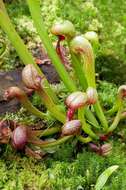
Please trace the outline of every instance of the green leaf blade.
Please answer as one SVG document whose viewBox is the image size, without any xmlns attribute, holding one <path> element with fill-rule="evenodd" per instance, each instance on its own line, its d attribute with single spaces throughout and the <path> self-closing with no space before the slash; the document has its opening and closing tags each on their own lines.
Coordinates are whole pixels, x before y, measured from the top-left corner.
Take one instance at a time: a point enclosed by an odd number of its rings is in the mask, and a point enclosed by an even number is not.
<svg viewBox="0 0 126 190">
<path fill-rule="evenodd" d="M 118 169 L 119 166 L 117 165 L 113 165 L 115 166 L 112 166 L 106 169 L 98 178 L 95 186 L 95 190 L 101 190 L 107 181 L 108 179 L 116 169 Z"/>
</svg>

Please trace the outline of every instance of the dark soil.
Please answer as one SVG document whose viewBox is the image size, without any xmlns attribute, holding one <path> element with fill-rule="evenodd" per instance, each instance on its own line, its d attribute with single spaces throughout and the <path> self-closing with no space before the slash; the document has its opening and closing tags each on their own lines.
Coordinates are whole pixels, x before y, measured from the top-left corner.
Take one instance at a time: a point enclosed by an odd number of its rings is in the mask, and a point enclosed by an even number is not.
<svg viewBox="0 0 126 190">
<path fill-rule="evenodd" d="M 15 86 L 17 86 L 23 89 L 24 89 L 24 85 L 21 78 L 21 74 L 22 68 L 20 68 L 15 70 L 6 72 L 0 72 L 0 114 L 3 114 L 7 112 L 12 112 L 17 111 L 17 110 L 20 106 L 19 102 L 15 99 L 15 100 L 8 101 L 8 102 L 4 100 L 3 95 L 5 91 L 8 87 Z M 46 60 L 46 63 L 41 65 L 40 66 L 40 67 L 48 80 L 51 83 L 57 83 L 59 82 L 59 78 L 58 75 L 55 70 L 52 64 L 48 64 Z"/>
</svg>

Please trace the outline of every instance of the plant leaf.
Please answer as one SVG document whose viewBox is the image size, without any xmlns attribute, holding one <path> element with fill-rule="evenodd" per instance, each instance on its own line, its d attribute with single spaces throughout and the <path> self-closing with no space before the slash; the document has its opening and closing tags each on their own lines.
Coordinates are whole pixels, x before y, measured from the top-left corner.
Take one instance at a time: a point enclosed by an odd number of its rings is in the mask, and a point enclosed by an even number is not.
<svg viewBox="0 0 126 190">
<path fill-rule="evenodd" d="M 112 166 L 106 169 L 98 178 L 95 186 L 95 190 L 101 190 L 105 184 L 107 180 L 110 176 L 119 166 L 117 165 L 113 165 L 115 166 Z"/>
</svg>

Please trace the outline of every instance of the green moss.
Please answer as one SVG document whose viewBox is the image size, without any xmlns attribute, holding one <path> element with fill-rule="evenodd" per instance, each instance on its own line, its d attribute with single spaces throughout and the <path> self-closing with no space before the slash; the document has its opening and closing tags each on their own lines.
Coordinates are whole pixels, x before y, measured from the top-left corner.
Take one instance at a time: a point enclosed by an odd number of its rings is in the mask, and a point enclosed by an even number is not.
<svg viewBox="0 0 126 190">
<path fill-rule="evenodd" d="M 24 190 L 22 189 L 35 190 L 41 189 L 44 190 L 74 190 L 78 189 L 91 190 L 94 186 L 99 175 L 107 168 L 112 165 L 119 165 L 119 168 L 110 178 L 103 189 L 106 190 L 110 189 L 115 190 L 125 190 L 126 182 L 125 180 L 126 176 L 125 163 L 126 165 L 126 152 L 123 144 L 121 144 L 118 142 L 114 142 L 112 154 L 107 157 L 102 157 L 88 150 L 85 146 L 80 154 L 79 152 L 75 158 L 73 158 L 73 152 L 69 149 L 72 148 L 70 144 L 65 145 L 60 149 L 49 157 L 44 159 L 43 161 L 38 161 L 28 158 L 23 155 L 12 152 L 11 148 L 9 146 L 7 151 L 1 155 L 0 166 L 0 188 L 6 190 L 15 189 Z M 62 155 L 65 153 L 64 159 L 56 155 L 60 153 L 62 149 Z"/>
<path fill-rule="evenodd" d="M 103 0 L 94 0 L 94 4 L 98 9 L 100 14 L 98 16 L 99 21 L 101 22 L 103 26 L 101 32 L 102 49 L 109 49 L 110 52 L 114 53 L 114 54 L 125 62 L 126 54 L 125 55 L 126 37 L 126 17 L 124 13 L 126 12 L 126 2 L 122 0 L 120 1 L 113 1 L 107 0 L 109 1 Z"/>
<path fill-rule="evenodd" d="M 100 82 L 97 86 L 99 96 L 102 103 L 102 105 L 105 105 L 103 106 L 110 109 L 113 105 L 116 99 L 117 93 L 117 89 L 118 89 L 116 85 L 112 83 L 109 83 L 105 81 L 101 81 L 103 82 Z"/>
</svg>

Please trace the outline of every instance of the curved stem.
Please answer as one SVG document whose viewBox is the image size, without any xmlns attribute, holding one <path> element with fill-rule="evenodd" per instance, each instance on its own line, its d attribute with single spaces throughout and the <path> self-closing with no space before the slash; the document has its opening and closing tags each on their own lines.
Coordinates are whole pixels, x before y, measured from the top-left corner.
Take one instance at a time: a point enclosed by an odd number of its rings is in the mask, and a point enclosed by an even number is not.
<svg viewBox="0 0 126 190">
<path fill-rule="evenodd" d="M 93 105 L 94 108 L 97 116 L 99 119 L 103 127 L 103 130 L 106 131 L 107 131 L 108 127 L 108 124 L 105 116 L 103 112 L 100 104 L 98 100 L 96 103 L 96 104 Z"/>
<path fill-rule="evenodd" d="M 116 128 L 120 121 L 121 117 L 122 109 L 119 109 L 117 113 L 111 126 L 108 128 L 107 133 L 110 133 L 111 132 Z"/>
<path fill-rule="evenodd" d="M 92 141 L 92 138 L 90 137 L 84 137 L 80 135 L 80 136 L 77 137 L 78 140 L 83 143 L 88 143 Z"/>
<path fill-rule="evenodd" d="M 80 108 L 78 111 L 78 118 L 82 123 L 82 130 L 92 138 L 94 139 L 98 139 L 98 136 L 91 130 L 90 125 L 86 123 L 84 116 L 84 108 Z"/>
<path fill-rule="evenodd" d="M 9 39 L 15 48 L 22 61 L 23 61 L 25 65 L 28 64 L 33 64 L 36 69 L 41 76 L 43 77 L 44 75 L 40 69 L 35 62 L 31 54 L 28 50 L 20 37 L 17 33 L 6 11 L 4 4 L 2 0 L 0 0 L 0 25 L 1 27 L 8 36 Z M 50 86 L 50 85 L 47 80 L 43 81 L 45 82 L 45 86 L 46 86 L 45 90 L 52 98 L 55 102 L 58 102 L 58 99 L 53 91 Z"/>
<path fill-rule="evenodd" d="M 39 1 L 31 0 L 27 0 L 27 1 L 31 14 L 32 17 L 37 30 L 44 45 L 50 58 L 51 58 L 52 62 L 54 65 L 60 77 L 70 92 L 76 91 L 76 87 L 73 82 L 69 76 L 69 75 L 65 69 L 65 68 L 61 62 L 60 59 L 57 54 L 53 47 L 46 30 L 45 29 L 45 28 L 42 17 L 41 16 L 40 2 Z"/>
<path fill-rule="evenodd" d="M 83 73 L 83 69 L 81 65 L 78 60 L 77 56 L 75 55 L 73 55 L 75 54 L 71 52 L 73 51 L 70 51 L 72 60 L 72 64 L 76 74 L 77 78 L 78 80 L 79 78 L 80 85 L 84 88 L 82 89 L 86 90 L 88 86 L 87 83 L 84 72 Z"/>
<path fill-rule="evenodd" d="M 39 140 L 36 140 L 32 142 L 31 143 L 36 145 L 42 148 L 47 148 L 60 145 L 61 144 L 65 142 L 74 136 L 65 136 L 55 141 L 51 142 Z"/>
<path fill-rule="evenodd" d="M 4 11 L 5 14 L 7 14 L 7 12 L 5 6 L 3 2 L 3 0 L 0 0 L 0 8 L 3 12 Z"/>
<path fill-rule="evenodd" d="M 108 114 L 110 116 L 114 114 L 114 113 L 118 111 L 118 110 L 122 104 L 122 99 L 119 99 L 121 98 L 117 96 L 115 103 L 111 109 L 106 112 L 106 114 Z"/>
<path fill-rule="evenodd" d="M 61 41 L 63 41 L 59 38 L 61 37 L 59 37 L 57 42 L 56 49 L 57 54 L 59 57 L 61 61 L 64 65 L 65 67 L 66 63 L 66 60 L 62 52 L 61 45 Z"/>
<path fill-rule="evenodd" d="M 29 112 L 38 117 L 42 119 L 47 119 L 48 116 L 44 113 L 40 111 L 35 107 L 34 107 L 30 101 L 29 102 L 28 98 L 23 99 L 25 100 L 21 100 L 21 102 L 24 108 L 26 108 Z"/>
<path fill-rule="evenodd" d="M 112 108 L 107 111 L 106 110 L 106 114 L 110 116 L 114 114 L 116 111 L 117 113 L 118 107 L 117 105 L 114 105 Z"/>
<path fill-rule="evenodd" d="M 91 50 L 87 51 L 87 54 L 81 54 L 81 56 L 83 64 L 83 68 L 85 75 L 85 76 L 87 80 L 88 86 L 91 87 L 96 88 L 95 77 L 95 72 L 94 57 L 93 52 L 94 51 Z"/>
<path fill-rule="evenodd" d="M 66 118 L 65 114 L 62 113 L 60 109 L 59 109 L 57 105 L 55 105 L 51 98 L 50 98 L 46 92 L 42 89 L 38 91 L 37 91 L 40 96 L 41 97 L 43 102 L 47 108 L 57 120 L 63 123 L 65 122 Z"/>
<path fill-rule="evenodd" d="M 89 110 L 87 106 L 85 109 L 85 116 L 89 123 L 90 123 L 96 128 L 100 128 L 99 124 L 95 117 L 91 111 L 90 108 Z"/>
<path fill-rule="evenodd" d="M 96 88 L 95 75 L 95 69 L 94 58 L 92 49 L 90 49 L 88 50 L 86 55 L 84 54 L 80 55 L 82 56 L 82 59 L 84 63 L 83 65 L 85 74 L 88 84 L 89 88 L 90 87 Z M 95 111 L 97 116 L 99 119 L 103 127 L 103 130 L 106 131 L 107 131 L 108 127 L 108 124 L 105 116 L 101 107 L 99 100 L 97 100 L 96 104 L 93 105 Z"/>
<path fill-rule="evenodd" d="M 52 135 L 61 131 L 61 127 L 53 127 L 43 130 L 36 130 L 32 131 L 32 132 L 34 136 L 43 137 L 41 136 L 45 137 L 43 136 L 48 136 Z"/>
</svg>

